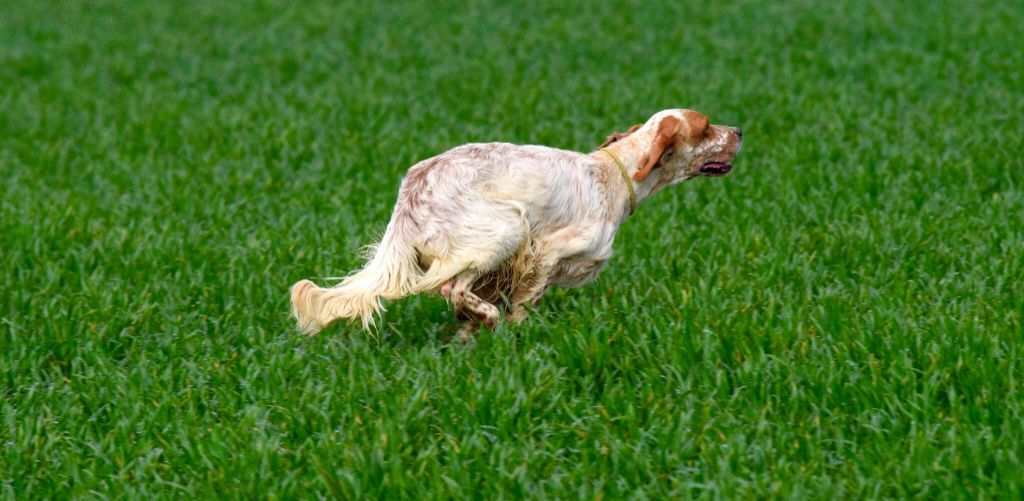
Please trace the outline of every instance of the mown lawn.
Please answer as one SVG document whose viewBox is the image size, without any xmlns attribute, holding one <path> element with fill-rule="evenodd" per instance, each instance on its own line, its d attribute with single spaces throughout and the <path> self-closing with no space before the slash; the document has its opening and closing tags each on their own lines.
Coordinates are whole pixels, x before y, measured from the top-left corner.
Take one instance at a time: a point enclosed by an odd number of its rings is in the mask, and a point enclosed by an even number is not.
<svg viewBox="0 0 1024 501">
<path fill-rule="evenodd" d="M 577 2 L 283 2 L 14 2 L 0 4 L 0 488 L 6 498 L 127 497 L 434 497 L 499 498 L 836 497 L 1019 498 L 1024 495 L 1024 80 L 1024 3 L 999 1 Z M 438 296 L 392 302 L 377 338 L 341 324 L 312 339 L 298 336 L 288 316 L 287 287 L 297 279 L 341 276 L 359 264 L 358 253 L 386 224 L 401 175 L 414 162 L 465 142 L 498 140 L 590 151 L 609 133 L 670 107 L 691 107 L 745 131 L 745 144 L 730 177 L 696 180 L 647 200 L 619 234 L 616 256 L 596 284 L 552 291 L 527 323 L 483 334 L 473 350 L 445 344 L 455 319 Z"/>
</svg>

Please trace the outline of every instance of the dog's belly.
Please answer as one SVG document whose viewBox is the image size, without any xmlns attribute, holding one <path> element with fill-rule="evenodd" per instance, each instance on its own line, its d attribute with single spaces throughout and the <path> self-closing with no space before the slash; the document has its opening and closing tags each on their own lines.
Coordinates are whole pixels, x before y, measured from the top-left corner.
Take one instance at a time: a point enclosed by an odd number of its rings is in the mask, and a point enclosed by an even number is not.
<svg viewBox="0 0 1024 501">
<path fill-rule="evenodd" d="M 548 274 L 539 274 L 539 262 L 542 258 L 539 245 L 527 245 L 509 259 L 483 276 L 474 284 L 473 291 L 486 301 L 496 304 L 501 304 L 514 296 L 516 290 L 526 287 L 538 286 L 540 280 L 545 285 L 573 286 L 594 280 L 610 257 L 610 249 L 604 246 L 559 260 Z"/>
</svg>

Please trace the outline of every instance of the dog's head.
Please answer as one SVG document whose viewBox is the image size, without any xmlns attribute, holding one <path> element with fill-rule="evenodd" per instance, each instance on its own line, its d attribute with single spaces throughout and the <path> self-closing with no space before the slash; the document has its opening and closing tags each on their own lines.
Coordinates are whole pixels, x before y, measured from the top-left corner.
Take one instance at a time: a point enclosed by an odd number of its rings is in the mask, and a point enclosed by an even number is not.
<svg viewBox="0 0 1024 501">
<path fill-rule="evenodd" d="M 735 127 L 710 124 L 708 118 L 699 112 L 683 109 L 673 109 L 659 112 L 650 118 L 645 124 L 635 126 L 628 131 L 610 136 L 602 147 L 635 135 L 639 137 L 641 141 L 633 141 L 636 147 L 645 149 L 641 156 L 641 164 L 632 177 L 640 183 L 654 174 L 658 185 L 674 184 L 698 176 L 724 176 L 732 170 L 731 162 L 741 147 L 742 131 Z"/>
</svg>

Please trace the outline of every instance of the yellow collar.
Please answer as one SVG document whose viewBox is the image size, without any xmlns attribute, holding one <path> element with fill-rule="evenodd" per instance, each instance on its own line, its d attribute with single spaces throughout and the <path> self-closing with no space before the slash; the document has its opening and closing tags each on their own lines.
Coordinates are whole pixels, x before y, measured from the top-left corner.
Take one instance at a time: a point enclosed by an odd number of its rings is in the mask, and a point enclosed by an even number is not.
<svg viewBox="0 0 1024 501">
<path fill-rule="evenodd" d="M 602 151 L 609 155 L 614 161 L 618 167 L 625 182 L 628 188 L 630 200 L 630 215 L 635 211 L 636 205 L 636 201 L 633 183 L 628 174 L 626 168 L 617 155 L 607 148 L 601 148 L 600 151 Z"/>
</svg>

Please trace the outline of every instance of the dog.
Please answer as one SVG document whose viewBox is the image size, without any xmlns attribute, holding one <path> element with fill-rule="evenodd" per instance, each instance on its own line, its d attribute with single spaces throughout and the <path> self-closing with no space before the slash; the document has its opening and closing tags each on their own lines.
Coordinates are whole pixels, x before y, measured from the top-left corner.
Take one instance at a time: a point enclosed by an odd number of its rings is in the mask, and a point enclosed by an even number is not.
<svg viewBox="0 0 1024 501">
<path fill-rule="evenodd" d="M 402 182 L 390 221 L 379 243 L 370 247 L 368 263 L 333 287 L 323 288 L 306 279 L 291 286 L 292 312 L 299 330 L 311 336 L 340 318 L 359 319 L 366 330 L 384 310 L 381 302 L 421 292 L 439 292 L 465 321 L 456 339 L 467 342 L 481 324 L 495 330 L 504 312 L 511 321 L 521 322 L 549 285 L 574 286 L 594 279 L 612 255 L 612 246 L 619 227 L 644 199 L 666 187 L 700 176 L 725 176 L 743 141 L 740 128 L 711 124 L 705 115 L 685 108 L 661 111 L 623 133 L 612 134 L 594 153 L 580 153 L 542 146 L 501 143 L 479 143 L 460 146 L 411 166 Z"/>
</svg>

